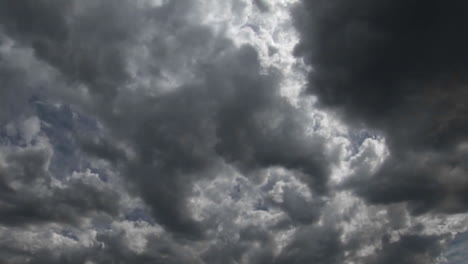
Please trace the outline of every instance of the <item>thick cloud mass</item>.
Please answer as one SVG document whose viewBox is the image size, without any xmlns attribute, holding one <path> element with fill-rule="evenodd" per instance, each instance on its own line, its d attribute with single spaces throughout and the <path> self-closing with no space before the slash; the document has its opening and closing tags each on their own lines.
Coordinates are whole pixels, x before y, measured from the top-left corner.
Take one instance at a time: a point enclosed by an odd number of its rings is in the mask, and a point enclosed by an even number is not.
<svg viewBox="0 0 468 264">
<path fill-rule="evenodd" d="M 468 6 L 465 1 L 335 1 L 318 1 L 303 1 L 296 9 L 295 24 L 301 36 L 300 44 L 295 48 L 296 55 L 304 58 L 312 68 L 309 78 L 308 92 L 315 94 L 321 107 L 336 112 L 349 124 L 356 127 L 366 127 L 384 136 L 388 145 L 390 155 L 380 168 L 375 171 L 357 171 L 347 182 L 346 186 L 372 204 L 385 205 L 399 203 L 406 203 L 411 214 L 438 213 L 449 214 L 467 212 L 468 179 L 466 142 L 468 129 L 467 106 L 468 95 L 467 84 L 468 54 L 466 48 L 468 41 L 465 14 L 468 10 Z M 382 256 L 376 259 L 376 263 L 431 263 L 431 257 L 396 261 L 395 256 L 401 250 L 396 245 L 382 249 Z M 418 244 L 419 238 L 408 238 L 400 243 Z"/>
<path fill-rule="evenodd" d="M 298 12 L 297 27 L 302 35 L 301 42 L 296 48 L 297 55 L 303 56 L 313 68 L 310 78 L 310 91 L 318 96 L 320 105 L 338 111 L 353 124 L 359 125 L 364 124 L 383 133 L 389 145 L 391 156 L 371 180 L 360 174 L 355 187 L 357 192 L 368 200 L 378 203 L 388 203 L 410 201 L 413 211 L 418 214 L 430 210 L 446 212 L 462 212 L 466 211 L 467 171 L 466 160 L 467 104 L 468 92 L 466 88 L 468 55 L 465 48 L 468 41 L 464 15 L 468 8 L 465 1 L 358 1 L 353 3 L 345 1 L 307 1 Z M 361 178 L 367 182 L 366 186 L 360 185 Z"/>
<path fill-rule="evenodd" d="M 431 3 L 388 1 L 309 1 L 209 0 L 72 0 L 6 0 L 0 2 L 0 262 L 5 263 L 387 263 L 437 263 L 453 233 L 463 231 L 468 219 L 463 215 L 468 201 L 466 126 L 464 45 L 463 2 Z M 308 93 L 300 93 L 310 72 L 308 91 L 317 96 L 318 102 Z"/>
</svg>

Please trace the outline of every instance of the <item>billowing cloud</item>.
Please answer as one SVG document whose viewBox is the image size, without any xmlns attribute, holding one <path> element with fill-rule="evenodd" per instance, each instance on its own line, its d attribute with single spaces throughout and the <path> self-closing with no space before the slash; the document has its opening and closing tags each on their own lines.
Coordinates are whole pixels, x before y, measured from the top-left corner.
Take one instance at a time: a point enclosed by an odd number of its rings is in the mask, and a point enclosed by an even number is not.
<svg viewBox="0 0 468 264">
<path fill-rule="evenodd" d="M 413 4 L 384 3 L 380 5 L 364 1 L 356 3 L 239 0 L 225 1 L 90 0 L 78 1 L 38 0 L 6 1 L 0 4 L 0 116 L 0 238 L 0 262 L 11 263 L 213 263 L 433 263 L 442 259 L 445 247 L 456 232 L 463 231 L 468 218 L 461 214 L 465 208 L 466 167 L 462 161 L 468 152 L 464 140 L 463 39 L 454 28 L 456 18 L 430 20 L 464 6 L 442 8 L 440 14 L 427 7 L 420 19 L 413 21 L 412 13 L 422 11 Z M 386 11 L 403 16 L 395 25 L 387 18 Z M 433 35 L 447 38 L 428 47 L 424 45 Z"/>
<path fill-rule="evenodd" d="M 319 106 L 337 114 L 347 123 L 356 128 L 365 128 L 384 137 L 388 148 L 388 156 L 381 166 L 373 170 L 356 168 L 344 185 L 370 204 L 379 205 L 405 204 L 411 215 L 438 214 L 446 215 L 466 212 L 467 173 L 466 156 L 467 128 L 466 101 L 468 97 L 466 85 L 467 56 L 465 46 L 468 40 L 463 24 L 468 5 L 461 1 L 356 1 L 352 2 L 339 1 L 304 1 L 295 8 L 295 24 L 300 34 L 300 43 L 294 52 L 311 66 L 307 91 L 317 96 Z M 421 263 L 432 263 L 436 261 L 431 254 L 419 257 L 403 256 L 413 252 L 406 252 L 396 244 L 383 248 L 376 259 L 376 263 L 396 262 Z M 420 237 L 405 237 L 396 243 L 427 244 L 412 250 L 415 254 L 426 247 L 437 245 L 428 242 L 438 238 Z M 434 248 L 427 252 L 438 252 Z M 395 257 L 401 253 L 401 260 Z"/>
<path fill-rule="evenodd" d="M 460 1 L 424 3 L 416 1 L 408 3 L 404 1 L 359 1 L 353 4 L 342 1 L 312 1 L 302 4 L 296 24 L 302 36 L 301 41 L 296 50 L 297 54 L 303 56 L 313 67 L 310 77 L 310 91 L 317 95 L 320 105 L 337 111 L 356 126 L 364 124 L 372 129 L 376 129 L 385 136 L 391 156 L 373 178 L 365 178 L 370 187 L 356 186 L 358 192 L 369 200 L 380 203 L 411 201 L 415 213 L 433 210 L 448 212 L 463 212 L 465 202 L 464 189 L 466 178 L 465 150 L 466 138 L 466 107 L 464 102 L 467 97 L 464 73 L 466 69 L 464 44 L 467 40 L 461 26 L 463 14 L 468 6 Z"/>
</svg>

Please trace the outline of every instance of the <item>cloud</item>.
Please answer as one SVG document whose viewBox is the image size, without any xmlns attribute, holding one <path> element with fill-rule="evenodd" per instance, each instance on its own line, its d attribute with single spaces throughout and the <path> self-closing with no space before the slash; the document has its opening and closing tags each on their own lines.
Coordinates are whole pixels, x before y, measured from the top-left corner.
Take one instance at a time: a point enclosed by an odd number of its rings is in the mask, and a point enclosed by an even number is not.
<svg viewBox="0 0 468 264">
<path fill-rule="evenodd" d="M 248 44 L 239 45 L 201 22 L 200 5 L 189 1 L 171 1 L 155 5 L 147 1 L 101 1 L 24 1 L 20 3 L 2 3 L 1 29 L 11 43 L 7 55 L 14 51 L 25 57 L 25 62 L 14 68 L 6 63 L 5 68 L 19 75 L 11 86 L 25 87 L 25 95 L 15 101 L 37 118 L 40 129 L 25 133 L 27 126 L 20 128 L 18 135 L 28 141 L 27 147 L 13 141 L 14 147 L 28 153 L 28 158 L 8 158 L 4 175 L 14 177 L 13 168 L 28 170 L 21 174 L 33 180 L 21 182 L 22 199 L 14 193 L 3 200 L 10 205 L 2 207 L 5 225 L 22 225 L 55 224 L 78 229 L 90 221 L 97 233 L 95 247 L 74 247 L 54 253 L 48 249 L 18 251 L 21 259 L 36 263 L 103 261 L 119 259 L 134 263 L 147 261 L 182 262 L 182 246 L 190 241 L 190 247 L 226 236 L 224 232 L 212 236 L 212 219 L 198 220 L 193 216 L 188 201 L 194 194 L 195 183 L 207 179 L 213 179 L 233 169 L 251 179 L 273 167 L 283 168 L 318 197 L 328 194 L 329 155 L 324 149 L 324 136 L 309 131 L 310 118 L 306 112 L 306 105 L 294 106 L 281 93 L 282 72 L 273 67 L 264 67 L 255 48 Z M 148 244 L 141 254 L 132 253 L 122 236 L 106 232 L 105 226 L 109 225 L 108 215 L 119 218 L 128 213 L 121 203 L 140 198 L 154 220 L 167 232 L 163 238 L 148 239 Z M 213 262 L 221 259 L 267 261 L 273 258 L 274 241 L 267 230 L 255 231 L 258 225 L 254 222 L 240 228 L 233 223 L 233 232 L 240 232 L 241 245 L 225 244 L 220 248 L 210 247 L 200 254 L 200 261 Z M 292 189 L 284 188 L 284 203 L 275 205 L 280 214 L 284 210 L 294 223 L 314 223 L 318 218 L 320 205 L 297 194 Z M 44 81 L 37 82 L 28 63 L 33 63 L 44 69 Z M 31 140 L 33 132 L 41 134 L 45 152 L 33 151 L 38 143 Z M 243 12 L 243 3 L 237 2 L 231 7 L 234 14 Z M 305 212 L 300 210 L 312 204 L 318 208 Z M 252 244 L 263 244 L 258 250 L 249 250 Z M 4 120 L 16 120 L 15 114 L 8 114 Z M 169 246 L 158 245 L 162 240 L 171 241 Z M 14 182 L 7 182 L 4 188 L 13 188 Z M 85 127 L 86 117 L 93 121 Z M 188 263 L 197 258 L 188 256 Z"/>
<path fill-rule="evenodd" d="M 0 80 L 5 84 L 0 93 L 0 190 L 0 261 L 8 263 L 305 263 L 385 263 L 389 262 L 428 263 L 436 261 L 453 233 L 462 231 L 466 218 L 457 214 L 466 210 L 466 145 L 465 140 L 462 37 L 457 45 L 456 16 L 444 20 L 442 15 L 465 6 L 460 1 L 450 7 L 440 4 L 441 11 L 427 7 L 424 11 L 413 3 L 359 1 L 352 5 L 341 1 L 313 2 L 233 0 L 229 1 L 83 0 L 77 1 L 27 0 L 0 2 Z M 433 35 L 449 39 L 425 45 Z M 300 93 L 309 72 L 308 93 Z M 395 25 L 386 13 L 402 17 Z M 418 21 L 412 19 L 412 12 L 423 11 Z M 300 7 L 289 15 L 291 5 Z"/>
<path fill-rule="evenodd" d="M 59 5 L 46 10 L 57 13 L 57 18 L 64 12 L 70 12 L 71 17 L 65 38 L 42 40 L 48 34 L 40 34 L 40 39 L 26 30 L 16 29 L 12 35 L 19 34 L 28 42 L 45 41 L 45 46 L 33 46 L 38 57 L 55 67 L 66 79 L 79 82 L 87 87 L 92 99 L 84 104 L 83 109 L 94 115 L 109 133 L 105 136 L 116 140 L 112 145 L 121 143 L 129 148 L 134 156 L 120 161 L 125 174 L 151 208 L 158 221 L 174 231 L 199 236 L 200 229 L 186 212 L 185 199 L 190 193 L 191 182 L 206 175 L 215 174 L 223 160 L 247 171 L 275 166 L 282 166 L 299 172 L 307 183 L 317 192 L 324 193 L 327 188 L 327 164 L 322 149 L 321 137 L 307 136 L 305 124 L 306 116 L 280 96 L 278 84 L 280 76 L 273 69 L 262 75 L 256 50 L 247 45 L 237 47 L 229 40 L 216 35 L 204 26 L 192 25 L 188 12 L 192 4 L 185 2 L 171 2 L 162 6 L 150 9 L 123 1 L 121 6 L 115 6 L 109 9 L 106 1 L 98 4 L 77 3 L 73 10 Z M 157 83 L 169 78 L 172 73 L 182 75 L 171 88 L 160 87 Z M 150 65 L 139 64 L 139 51 L 146 53 L 151 58 Z M 110 19 L 101 22 L 97 28 L 84 27 L 104 15 Z M 156 86 L 147 88 L 140 81 L 138 74 L 143 74 Z M 97 147 L 84 149 L 90 150 L 96 155 L 104 153 Z M 82 49 L 75 45 L 86 39 L 86 48 Z M 128 26 L 113 22 L 132 20 Z M 81 9 L 91 8 L 90 12 L 80 13 Z"/>
<path fill-rule="evenodd" d="M 431 236 L 404 236 L 397 242 L 391 243 L 385 242 L 381 250 L 378 254 L 376 258 L 370 258 L 369 263 L 396 263 L 394 262 L 403 263 L 432 263 L 436 261 L 441 252 L 442 247 L 439 243 L 440 238 Z"/>
<path fill-rule="evenodd" d="M 447 263 L 451 264 L 455 264 L 462 263 L 466 258 L 467 257 L 464 249 L 466 248 L 466 233 L 457 236 L 451 243 L 452 244 L 450 248 L 444 255 L 446 256 L 447 262 Z"/>
<path fill-rule="evenodd" d="M 314 228 L 306 228 L 297 230 L 292 242 L 285 247 L 274 263 L 302 263 L 312 261 L 316 263 L 342 263 L 343 259 L 343 250 L 339 238 L 339 232 L 329 227 L 318 227 Z"/>
<path fill-rule="evenodd" d="M 375 168 L 363 167 L 359 157 L 352 158 L 359 164 L 344 185 L 370 204 L 377 205 L 405 204 L 412 216 L 427 214 L 451 214 L 466 212 L 467 171 L 465 146 L 467 128 L 466 103 L 467 94 L 466 85 L 467 55 L 465 47 L 468 41 L 463 24 L 465 20 L 463 13 L 468 9 L 468 5 L 462 1 L 352 1 L 317 1 L 300 2 L 294 11 L 295 25 L 300 35 L 300 41 L 295 50 L 295 54 L 311 66 L 307 92 L 317 97 L 319 107 L 335 113 L 345 122 L 356 129 L 365 128 L 385 138 L 388 149 L 388 156 L 382 164 Z M 378 252 L 377 263 L 384 263 L 402 252 L 397 243 Z M 403 257 L 400 261 L 412 263 L 430 263 L 436 261 L 431 254 L 424 257 Z M 427 241 L 423 236 L 416 240 Z M 412 238 L 399 240 L 403 243 Z"/>
<path fill-rule="evenodd" d="M 39 223 L 56 222 L 75 222 L 87 215 L 103 212 L 112 215 L 118 214 L 119 195 L 94 175 L 88 173 L 81 176 L 75 175 L 58 185 L 54 183 L 54 179 L 49 171 L 49 166 L 53 153 L 52 147 L 45 138 L 39 138 L 36 144 L 23 147 L 5 147 L 1 149 L 0 170 L 0 186 L 3 191 L 0 197 L 1 211 L 0 223 L 5 225 L 20 226 Z M 30 125 L 32 119 L 26 119 L 18 129 L 21 129 Z M 96 177 L 93 182 L 86 179 Z M 31 134 L 26 134 L 26 139 L 30 138 Z"/>
<path fill-rule="evenodd" d="M 393 187 L 400 190 L 392 194 L 392 199 L 426 204 L 427 208 L 420 210 L 463 211 L 464 195 L 452 191 L 454 186 L 463 185 L 466 172 L 465 153 L 459 149 L 465 144 L 466 119 L 462 99 L 466 97 L 464 72 L 465 68 L 463 43 L 467 41 L 459 25 L 462 20 L 461 11 L 468 7 L 458 0 L 445 3 L 437 1 L 430 5 L 426 3 L 395 1 L 384 1 L 377 3 L 362 0 L 356 3 L 312 1 L 301 5 L 302 9 L 298 11 L 297 27 L 302 35 L 301 42 L 296 49 L 297 55 L 305 58 L 313 68 L 310 77 L 309 91 L 317 95 L 321 106 L 338 111 L 350 123 L 358 126 L 363 123 L 385 135 L 391 155 L 386 163 L 376 176 L 366 180 L 390 191 Z M 374 187 L 359 192 L 365 197 L 375 201 L 381 192 Z M 421 186 L 421 191 L 409 187 L 406 191 L 397 187 L 399 174 L 404 184 Z M 430 199 L 444 199 L 448 196 L 454 201 L 450 209 Z M 383 187 L 385 179 L 389 180 L 389 185 Z M 436 191 L 440 195 L 425 195 Z M 441 175 L 458 174 L 454 177 Z"/>
</svg>

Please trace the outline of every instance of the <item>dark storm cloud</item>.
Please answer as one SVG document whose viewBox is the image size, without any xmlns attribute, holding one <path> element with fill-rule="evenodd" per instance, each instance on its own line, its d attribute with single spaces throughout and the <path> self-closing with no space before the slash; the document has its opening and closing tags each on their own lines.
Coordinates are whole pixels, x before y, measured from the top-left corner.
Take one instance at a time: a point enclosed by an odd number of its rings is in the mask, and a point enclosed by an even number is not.
<svg viewBox="0 0 468 264">
<path fill-rule="evenodd" d="M 38 59 L 58 72 L 65 83 L 76 89 L 81 85 L 85 86 L 89 95 L 86 99 L 63 96 L 87 114 L 95 117 L 103 127 L 102 135 L 92 140 L 83 139 L 82 150 L 96 157 L 110 161 L 128 181 L 130 190 L 148 204 L 157 222 L 173 233 L 191 238 L 200 238 L 209 227 L 193 219 L 186 203 L 194 181 L 222 173 L 227 163 L 250 175 L 272 166 L 288 168 L 320 195 L 327 193 L 328 161 L 323 149 L 323 139 L 307 132 L 308 117 L 301 108 L 294 107 L 280 95 L 279 84 L 282 77 L 275 69 L 268 69 L 263 74 L 257 53 L 249 44 L 237 48 L 230 40 L 216 34 L 190 16 L 192 1 L 171 1 L 158 7 L 127 1 L 38 1 L 6 2 L 1 4 L 3 14 L 0 21 L 7 35 L 22 45 L 30 47 Z M 295 215 L 299 209 L 293 207 L 295 197 L 287 197 L 286 212 L 306 223 L 315 220 L 317 213 Z M 59 100 L 67 87 L 47 87 L 47 92 Z M 171 75 L 178 76 L 171 88 L 163 87 Z M 151 87 L 145 87 L 144 79 L 150 79 Z M 93 200 L 90 204 L 101 204 Z"/>
<path fill-rule="evenodd" d="M 215 244 L 201 256 L 205 263 L 220 263 L 218 262 L 233 263 L 245 262 L 250 263 L 272 263 L 274 258 L 273 249 L 274 244 L 273 239 L 269 231 L 257 226 L 250 226 L 240 230 L 238 234 L 239 236 L 239 241 L 231 240 L 228 236 Z M 252 248 L 253 244 L 255 248 Z"/>
<path fill-rule="evenodd" d="M 381 169 L 373 176 L 357 174 L 353 188 L 367 200 L 378 203 L 409 202 L 414 214 L 432 210 L 446 212 L 466 212 L 467 171 L 466 158 L 466 135 L 468 124 L 466 115 L 468 95 L 467 84 L 468 54 L 466 48 L 468 38 L 465 15 L 468 5 L 463 1 L 366 1 L 318 1 L 304 1 L 296 11 L 296 26 L 301 35 L 301 42 L 296 48 L 296 55 L 304 57 L 313 68 L 309 80 L 309 91 L 317 95 L 321 106 L 339 113 L 349 123 L 358 127 L 365 126 L 378 131 L 384 135 L 389 146 L 390 156 Z"/>
<path fill-rule="evenodd" d="M 443 245 L 439 242 L 441 238 L 436 236 L 420 236 L 408 235 L 400 238 L 400 241 L 394 242 L 384 241 L 382 248 L 377 254 L 377 257 L 372 257 L 365 263 L 380 264 L 400 263 L 405 264 L 414 264 L 433 263 L 442 252 Z"/>
<path fill-rule="evenodd" d="M 51 184 L 52 178 L 48 171 L 48 165 L 52 154 L 49 148 L 31 148 L 3 151 L 4 160 L 0 170 L 0 187 L 2 191 L 0 195 L 0 224 L 12 226 L 19 226 L 37 223 L 58 222 L 65 222 L 76 223 L 83 217 L 91 214 L 104 212 L 113 215 L 118 214 L 118 206 L 119 194 L 107 188 L 100 188 L 79 179 L 69 179 L 63 188 L 55 187 Z"/>
<path fill-rule="evenodd" d="M 4 124 L 10 121 L 15 117 L 31 114 L 32 110 L 28 105 L 28 100 L 47 82 L 43 76 L 46 71 L 42 68 L 38 68 L 39 66 L 37 62 L 31 60 L 31 54 L 23 53 L 20 47 L 9 44 L 10 40 L 0 26 L 0 65 L 2 89 L 0 89 L 0 123 Z"/>
<path fill-rule="evenodd" d="M 152 207 L 155 215 L 160 222 L 178 231 L 187 232 L 195 232 L 190 225 L 194 225 L 191 221 L 184 205 L 184 198 L 190 191 L 192 181 L 222 172 L 222 160 L 229 162 L 248 172 L 272 166 L 281 166 L 298 172 L 311 187 L 321 193 L 326 191 L 326 164 L 319 162 L 325 157 L 321 152 L 320 138 L 307 137 L 302 121 L 306 119 L 284 99 L 279 97 L 275 77 L 258 75 L 260 68 L 255 52 L 251 47 L 245 46 L 238 50 L 230 46 L 223 55 L 216 57 L 198 73 L 204 79 L 202 85 L 188 85 L 154 99 L 145 100 L 135 105 L 131 102 L 127 107 L 134 110 L 130 113 L 124 113 L 121 117 L 127 120 L 124 124 L 131 124 L 131 130 L 126 131 L 118 123 L 116 129 L 130 134 L 124 135 L 136 152 L 137 157 L 128 164 L 127 172 L 140 186 L 143 196 Z"/>
<path fill-rule="evenodd" d="M 5 247 L 0 250 L 0 260 L 4 263 L 10 263 L 14 264 L 19 263 L 44 264 L 60 264 L 107 263 L 133 263 L 138 264 L 161 263 L 200 263 L 197 258 L 185 252 L 170 241 L 153 237 L 149 239 L 148 245 L 149 250 L 142 253 L 138 253 L 131 250 L 121 241 L 124 241 L 125 232 L 109 233 L 104 232 L 96 237 L 97 243 L 91 246 L 83 247 L 63 247 L 60 251 L 56 251 L 49 249 L 44 249 L 36 250 L 32 252 L 27 250 Z"/>
<path fill-rule="evenodd" d="M 406 208 L 414 215 L 429 212 L 457 213 L 466 209 L 468 183 L 466 179 L 468 146 L 461 143 L 466 139 L 464 57 L 463 47 L 468 41 L 461 37 L 462 29 L 455 27 L 466 4 L 454 1 L 449 4 L 430 1 L 435 7 L 412 1 L 405 3 L 398 1 L 304 1 L 295 18 L 302 39 L 295 52 L 313 66 L 309 90 L 318 96 L 320 106 L 337 112 L 353 125 L 375 129 L 385 136 L 391 152 L 390 157 L 374 175 L 357 162 L 377 154 L 370 150 L 349 165 L 357 172 L 345 185 L 368 202 L 380 206 L 376 218 L 386 216 L 389 227 L 372 227 L 373 234 L 364 235 L 352 218 L 339 223 L 340 214 L 367 214 L 367 208 L 335 209 L 329 178 L 333 166 L 338 164 L 338 148 L 330 150 L 333 135 L 324 135 L 313 129 L 307 98 L 294 106 L 281 95 L 282 71 L 273 67 L 264 67 L 255 48 L 250 45 L 239 45 L 224 36 L 223 25 L 203 25 L 206 5 L 189 0 L 164 1 L 159 5 L 145 1 L 119 0 L 8 0 L 0 3 L 0 79 L 6 83 L 0 94 L 0 124 L 4 129 L 0 159 L 0 233 L 13 235 L 13 239 L 0 242 L 0 261 L 11 263 L 315 263 L 339 264 L 355 258 L 364 263 L 432 263 L 440 253 L 445 237 L 421 235 L 421 230 L 394 241 L 388 238 L 392 231 L 411 227 Z M 242 15 L 243 0 L 227 3 L 233 17 Z M 256 12 L 269 13 L 275 4 L 253 0 Z M 391 210 L 385 205 L 407 201 L 407 206 Z M 368 245 L 375 251 L 363 258 L 359 250 Z M 377 238 L 383 237 L 381 246 L 372 244 Z M 285 175 L 274 176 L 275 169 Z"/>
<path fill-rule="evenodd" d="M 305 225 L 313 223 L 320 217 L 321 212 L 324 202 L 317 196 L 312 195 L 312 199 L 308 199 L 304 195 L 298 191 L 298 186 L 291 185 L 293 186 L 281 186 L 281 200 L 269 198 L 264 201 L 264 206 L 271 207 L 278 207 L 288 214 L 292 224 L 300 223 Z M 274 188 L 279 182 L 283 183 L 283 181 L 288 182 L 287 176 L 276 173 L 270 176 L 264 186 L 262 186 L 262 190 L 266 193 L 274 192 Z"/>
<path fill-rule="evenodd" d="M 288 263 L 300 264 L 303 263 L 334 264 L 342 263 L 344 255 L 343 246 L 341 243 L 339 238 L 340 232 L 332 227 L 306 227 L 297 229 L 292 241 L 282 251 L 273 263 L 279 263 L 277 264 Z"/>
<path fill-rule="evenodd" d="M 318 106 L 337 113 L 349 124 L 359 129 L 363 127 L 384 135 L 390 155 L 379 169 L 374 173 L 369 170 L 358 170 L 345 185 L 371 204 L 386 205 L 396 203 L 406 203 L 411 214 L 418 215 L 429 212 L 444 213 L 461 213 L 467 211 L 468 175 L 467 159 L 468 105 L 468 53 L 466 47 L 468 43 L 468 32 L 466 16 L 468 5 L 465 1 L 454 0 L 448 1 L 403 1 L 371 0 L 346 1 L 338 0 L 328 1 L 302 1 L 295 10 L 295 24 L 300 34 L 300 42 L 295 50 L 296 55 L 303 58 L 312 67 L 307 91 L 318 96 Z M 433 263 L 440 250 L 437 237 L 404 237 L 398 242 L 384 245 L 382 250 L 378 251 L 371 263 Z"/>
</svg>

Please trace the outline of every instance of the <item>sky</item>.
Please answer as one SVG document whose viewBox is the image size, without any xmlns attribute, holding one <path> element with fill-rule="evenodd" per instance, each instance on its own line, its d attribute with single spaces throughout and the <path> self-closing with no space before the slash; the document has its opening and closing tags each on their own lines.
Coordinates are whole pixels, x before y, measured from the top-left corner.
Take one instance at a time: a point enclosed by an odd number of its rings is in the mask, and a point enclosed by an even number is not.
<svg viewBox="0 0 468 264">
<path fill-rule="evenodd" d="M 468 51 L 467 2 L 460 0 L 71 0 L 1 0 L 0 13 L 0 262 L 8 264 L 30 263 L 98 264 L 103 263 L 284 264 L 462 264 L 468 260 Z"/>
</svg>

